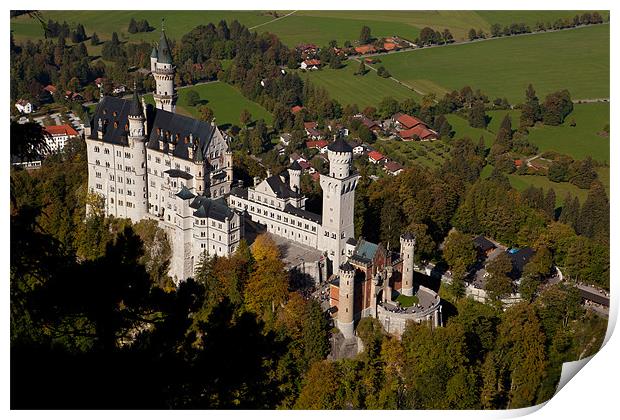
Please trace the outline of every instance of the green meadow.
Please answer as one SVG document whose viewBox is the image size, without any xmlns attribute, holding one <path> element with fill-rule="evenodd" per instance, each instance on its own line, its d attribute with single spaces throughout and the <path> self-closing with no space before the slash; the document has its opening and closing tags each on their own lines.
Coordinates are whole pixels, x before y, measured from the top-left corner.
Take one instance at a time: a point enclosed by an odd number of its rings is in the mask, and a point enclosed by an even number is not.
<svg viewBox="0 0 620 420">
<path fill-rule="evenodd" d="M 218 126 L 229 125 L 240 125 L 239 117 L 243 109 L 247 109 L 251 113 L 253 121 L 263 118 L 267 124 L 272 124 L 272 115 L 260 105 L 246 98 L 234 87 L 223 82 L 213 82 L 190 87 L 179 88 L 178 93 L 177 112 L 181 114 L 197 118 L 199 117 L 198 106 L 205 105 L 212 109 Z M 197 106 L 191 107 L 187 104 L 187 95 L 190 90 L 196 91 L 201 99 Z M 145 102 L 153 104 L 152 94 L 145 95 Z"/>
<path fill-rule="evenodd" d="M 399 84 L 393 80 L 380 77 L 376 72 L 367 68 L 366 75 L 358 76 L 354 74 L 358 69 L 360 63 L 354 60 L 345 61 L 343 68 L 337 69 L 331 69 L 327 67 L 319 70 L 300 72 L 302 79 L 308 79 L 315 85 L 325 88 L 333 99 L 337 100 L 343 105 L 356 103 L 361 110 L 368 106 L 377 107 L 383 98 L 390 96 L 400 101 L 412 97 L 418 101 L 421 99 L 420 95 L 406 87 Z"/>
<path fill-rule="evenodd" d="M 598 25 L 571 30 L 503 38 L 467 44 L 423 49 L 381 56 L 382 63 L 394 77 L 423 91 L 443 96 L 446 92 L 469 85 L 475 89 L 479 88 L 491 98 L 506 96 L 511 103 L 522 103 L 526 86 L 532 82 L 539 97 L 560 89 L 569 89 L 574 99 L 597 98 L 609 97 L 609 54 L 610 42 L 609 25 Z"/>
</svg>

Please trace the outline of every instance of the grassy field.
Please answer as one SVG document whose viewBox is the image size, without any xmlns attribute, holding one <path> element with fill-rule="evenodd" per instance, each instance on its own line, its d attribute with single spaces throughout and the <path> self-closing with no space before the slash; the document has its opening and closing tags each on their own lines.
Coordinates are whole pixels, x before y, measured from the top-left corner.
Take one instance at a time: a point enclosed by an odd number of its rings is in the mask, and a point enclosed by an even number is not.
<svg viewBox="0 0 620 420">
<path fill-rule="evenodd" d="M 450 146 L 441 141 L 419 142 L 405 142 L 397 140 L 378 140 L 373 146 L 383 154 L 400 163 L 406 166 L 417 164 L 432 168 L 436 168 L 442 165 L 444 160 L 449 156 Z"/>
<path fill-rule="evenodd" d="M 177 104 L 177 112 L 181 114 L 193 117 L 198 119 L 198 106 L 202 105 L 206 105 L 213 110 L 218 126 L 235 125 L 240 125 L 239 118 L 240 114 L 243 109 L 247 109 L 252 115 L 252 120 L 264 119 L 268 125 L 272 123 L 272 115 L 260 105 L 247 99 L 234 87 L 223 82 L 214 82 L 187 88 L 182 88 L 178 90 L 179 98 Z M 187 106 L 187 93 L 191 90 L 196 91 L 200 97 L 200 103 L 194 107 Z M 147 103 L 153 104 L 152 93 L 144 96 Z"/>
<path fill-rule="evenodd" d="M 346 61 L 344 67 L 339 69 L 334 69 L 324 68 L 319 71 L 308 71 L 304 73 L 300 72 L 302 79 L 308 79 L 317 86 L 325 88 L 329 93 L 332 98 L 337 100 L 343 105 L 355 103 L 362 109 L 368 106 L 372 106 L 377 107 L 383 98 L 390 96 L 400 101 L 411 97 L 419 101 L 421 98 L 417 93 L 391 80 L 380 77 L 375 72 L 368 69 L 367 73 L 363 76 L 357 76 L 353 74 L 358 70 L 359 63 L 356 61 Z"/>
<path fill-rule="evenodd" d="M 567 182 L 557 183 L 550 181 L 546 176 L 526 175 L 522 175 L 510 174 L 508 177 L 512 186 L 517 190 L 522 191 L 531 186 L 538 188 L 542 187 L 545 192 L 552 188 L 554 189 L 556 196 L 556 202 L 558 206 L 562 205 L 566 194 L 570 192 L 573 196 L 577 196 L 582 204 L 585 202 L 589 190 L 579 188 L 572 184 Z M 608 195 L 610 190 L 609 177 L 609 168 L 598 168 L 597 172 L 599 176 L 599 179 L 606 188 Z M 483 170 L 481 174 L 482 179 L 488 177 L 491 173 L 492 169 L 492 165 L 487 165 Z"/>
<path fill-rule="evenodd" d="M 71 25 L 79 23 L 83 24 L 88 35 L 96 31 L 102 41 L 110 39 L 112 32 L 116 31 L 121 39 L 133 42 L 143 40 L 148 42 L 157 41 L 160 35 L 161 19 L 165 16 L 165 26 L 168 36 L 173 39 L 179 39 L 196 26 L 212 22 L 216 24 L 223 19 L 229 22 L 235 19 L 249 27 L 270 21 L 274 18 L 264 12 L 256 11 L 159 11 L 155 10 L 135 11 L 42 11 L 42 18 L 46 21 L 50 19 L 61 22 L 65 21 Z M 43 38 L 43 29 L 38 21 L 25 16 L 11 19 L 11 26 L 16 40 Z M 146 33 L 128 34 L 127 29 L 131 17 L 137 20 L 146 19 L 156 30 Z"/>
<path fill-rule="evenodd" d="M 568 88 L 574 99 L 609 97 L 609 45 L 610 40 L 609 25 L 599 25 L 571 30 L 515 37 L 510 37 L 469 44 L 424 49 L 381 57 L 383 64 L 394 77 L 426 92 L 432 92 L 441 96 L 451 90 L 469 86 L 482 89 L 490 98 L 505 97 L 512 103 L 522 103 L 527 83 L 533 83 L 539 97 L 543 97 L 551 91 Z"/>
<path fill-rule="evenodd" d="M 152 26 L 159 28 L 162 16 L 166 18 L 166 30 L 171 38 L 177 39 L 196 26 L 211 22 L 216 23 L 223 19 L 230 22 L 235 19 L 249 27 L 261 25 L 255 29 L 260 32 L 271 32 L 277 34 L 290 47 L 302 42 L 313 42 L 323 46 L 333 39 L 340 42 L 357 40 L 362 26 L 366 25 L 370 27 L 374 36 L 398 35 L 413 40 L 417 37 L 422 27 L 429 26 L 437 30 L 449 29 L 457 41 L 465 39 L 470 28 L 482 29 L 488 33 L 492 24 L 498 22 L 503 25 L 515 22 L 524 22 L 532 26 L 539 21 L 551 22 L 561 17 L 571 17 L 580 12 L 570 11 L 384 11 L 317 11 L 301 10 L 290 16 L 271 22 L 274 17 L 262 11 L 147 11 L 42 11 L 43 20 L 66 21 L 71 24 L 82 23 L 88 33 L 97 32 L 101 39 L 108 39 L 114 31 L 118 32 L 122 39 L 133 41 L 144 40 L 150 42 L 158 39 L 158 31 L 142 34 L 127 34 L 129 19 L 147 19 Z M 17 40 L 40 38 L 44 35 L 39 21 L 27 17 L 21 17 L 11 20 L 11 27 Z M 279 16 L 286 15 L 288 11 L 278 11 Z M 603 16 L 607 16 L 608 12 L 602 12 Z"/>
</svg>

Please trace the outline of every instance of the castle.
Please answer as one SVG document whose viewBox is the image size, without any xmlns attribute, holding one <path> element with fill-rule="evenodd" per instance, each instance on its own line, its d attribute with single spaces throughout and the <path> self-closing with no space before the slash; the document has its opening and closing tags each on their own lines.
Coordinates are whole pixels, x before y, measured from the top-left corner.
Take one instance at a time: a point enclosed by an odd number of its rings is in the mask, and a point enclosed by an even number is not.
<svg viewBox="0 0 620 420">
<path fill-rule="evenodd" d="M 329 173 L 319 177 L 323 193 L 322 216 L 305 210 L 306 199 L 301 192 L 301 167 L 295 161 L 284 174 L 269 176 L 251 187 L 233 186 L 233 168 L 230 138 L 213 123 L 201 121 L 174 113 L 177 97 L 174 84 L 175 68 L 167 38 L 162 27 L 160 41 L 151 53 L 151 72 L 157 85 L 153 97 L 156 106 L 146 106 L 135 90 L 131 100 L 102 96 L 86 131 L 89 191 L 102 197 L 106 214 L 135 221 L 154 219 L 166 231 L 172 246 L 170 273 L 177 283 L 193 275 L 196 265 L 203 254 L 227 256 L 235 251 L 244 235 L 244 224 L 246 217 L 266 227 L 267 231 L 293 242 L 322 252 L 324 263 L 323 281 L 331 280 L 331 305 L 338 310 L 338 326 L 346 338 L 354 337 L 354 321 L 365 316 L 374 316 L 395 333 L 401 332 L 407 319 L 418 321 L 433 319 L 436 326 L 441 323 L 438 296 L 434 295 L 435 302 L 423 311 L 404 312 L 392 299 L 392 290 L 409 297 L 419 290 L 413 284 L 413 262 L 415 239 L 409 235 L 403 235 L 400 255 L 361 239 L 357 244 L 354 240 L 354 198 L 359 175 L 352 170 L 352 149 L 341 137 L 328 146 Z"/>
</svg>

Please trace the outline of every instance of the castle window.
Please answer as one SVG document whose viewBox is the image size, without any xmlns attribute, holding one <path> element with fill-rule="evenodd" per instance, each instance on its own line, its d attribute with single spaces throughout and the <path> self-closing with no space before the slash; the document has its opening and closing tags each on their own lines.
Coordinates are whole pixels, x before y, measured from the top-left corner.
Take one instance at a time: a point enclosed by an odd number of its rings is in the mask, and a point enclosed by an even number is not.
<svg viewBox="0 0 620 420">
<path fill-rule="evenodd" d="M 110 198 L 110 201 L 113 205 L 114 201 L 114 198 Z"/>
<path fill-rule="evenodd" d="M 150 162 L 151 158 L 151 155 L 149 154 L 148 153 L 147 158 Z"/>
<path fill-rule="evenodd" d="M 100 165 L 100 161 L 98 160 L 95 161 L 96 165 Z"/>
<path fill-rule="evenodd" d="M 119 157 L 121 157 L 121 151 L 119 150 L 118 149 L 116 155 Z"/>
<path fill-rule="evenodd" d="M 95 146 L 94 148 L 94 152 L 99 152 L 100 151 L 99 147 Z"/>
<path fill-rule="evenodd" d="M 108 168 L 110 168 L 110 163 L 108 162 L 106 162 L 105 166 Z"/>
</svg>

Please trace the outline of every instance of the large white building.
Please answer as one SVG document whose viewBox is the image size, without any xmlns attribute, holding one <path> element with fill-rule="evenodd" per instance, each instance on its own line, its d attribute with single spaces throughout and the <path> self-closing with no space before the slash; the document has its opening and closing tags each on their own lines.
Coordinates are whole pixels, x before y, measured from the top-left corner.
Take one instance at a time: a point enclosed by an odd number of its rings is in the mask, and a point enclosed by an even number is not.
<svg viewBox="0 0 620 420">
<path fill-rule="evenodd" d="M 270 233 L 321 252 L 322 268 L 320 277 L 331 282 L 330 301 L 337 312 L 338 326 L 346 338 L 354 337 L 354 323 L 364 316 L 376 316 L 390 333 L 401 334 L 408 321 L 441 323 L 439 298 L 436 293 L 413 284 L 413 261 L 415 238 L 407 234 L 402 237 L 400 255 L 363 240 L 354 241 L 354 201 L 359 175 L 352 170 L 353 149 L 341 136 L 328 145 L 329 173 L 320 176 L 320 184 L 323 191 L 322 216 L 305 210 L 306 199 L 301 192 L 302 168 L 296 160 L 284 174 L 266 176 L 265 180 L 256 179 L 253 186 L 238 185 L 232 188 L 233 169 L 228 137 L 213 124 L 175 114 L 176 93 L 173 81 L 175 70 L 164 30 L 151 58 L 151 69 L 156 82 L 155 107 L 146 107 L 135 91 L 131 100 L 103 96 L 85 132 L 88 158 L 89 190 L 103 197 L 106 214 L 136 222 L 146 218 L 157 220 L 170 239 L 173 252 L 170 273 L 177 283 L 193 276 L 202 254 L 226 256 L 234 252 L 244 236 L 244 217 L 264 226 Z M 421 306 L 403 311 L 393 299 L 393 291 L 406 296 L 419 295 Z"/>
<path fill-rule="evenodd" d="M 229 193 L 232 181 L 232 157 L 227 136 L 213 124 L 175 114 L 176 93 L 173 82 L 175 71 L 167 38 L 162 30 L 161 38 L 151 57 L 153 75 L 156 81 L 155 107 L 146 107 L 135 92 L 131 100 L 104 96 L 97 106 L 86 133 L 89 179 L 89 190 L 103 197 L 106 214 L 122 218 L 128 218 L 135 222 L 146 218 L 157 219 L 170 238 L 173 251 L 170 273 L 178 282 L 194 275 L 194 267 L 203 253 L 224 256 L 234 252 L 243 234 L 243 216 L 228 207 L 223 197 Z"/>
</svg>

